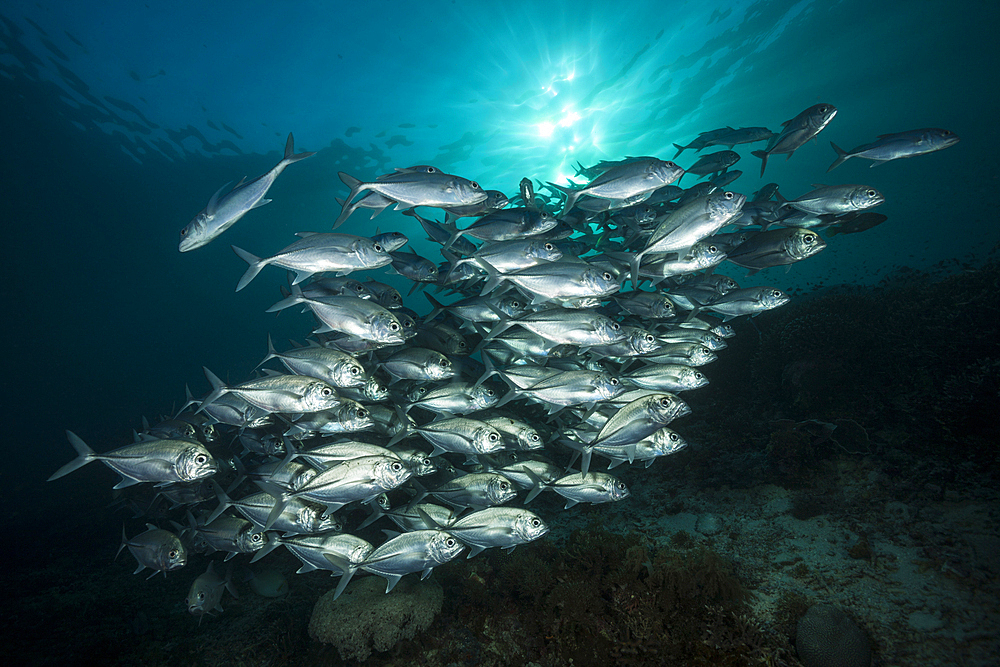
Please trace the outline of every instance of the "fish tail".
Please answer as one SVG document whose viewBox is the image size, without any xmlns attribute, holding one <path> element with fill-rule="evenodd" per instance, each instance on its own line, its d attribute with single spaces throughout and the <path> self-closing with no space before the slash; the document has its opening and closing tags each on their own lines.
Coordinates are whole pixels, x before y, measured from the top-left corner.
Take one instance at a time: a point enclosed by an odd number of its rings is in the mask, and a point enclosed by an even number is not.
<svg viewBox="0 0 1000 667">
<path fill-rule="evenodd" d="M 761 159 L 762 161 L 761 170 L 760 175 L 763 176 L 766 166 L 768 155 L 767 151 L 761 150 L 756 151 L 753 150 L 751 154 Z"/>
<path fill-rule="evenodd" d="M 70 443 L 77 452 L 79 456 L 75 459 L 62 467 L 50 476 L 47 481 L 52 481 L 72 472 L 98 458 L 95 452 L 80 438 L 72 432 L 67 430 L 66 433 Z"/>
<path fill-rule="evenodd" d="M 276 312 L 295 305 L 303 300 L 301 288 L 299 288 L 297 284 L 293 284 L 292 287 L 291 295 L 281 300 L 273 305 L 264 312 Z"/>
<path fill-rule="evenodd" d="M 117 552 L 114 560 L 118 560 L 117 559 L 121 552 L 127 545 L 127 539 L 125 531 L 125 526 L 123 522 L 122 529 L 122 537 L 121 541 L 120 546 Z"/>
<path fill-rule="evenodd" d="M 302 160 L 315 155 L 315 152 L 308 151 L 296 154 L 294 152 L 294 141 L 292 133 L 289 133 L 286 142 L 284 153 L 283 162 L 289 164 Z"/>
<path fill-rule="evenodd" d="M 680 156 L 687 147 L 674 143 L 673 145 L 678 149 L 677 153 L 675 154 L 674 159 L 675 159 Z"/>
<path fill-rule="evenodd" d="M 234 245 L 231 245 L 232 250 L 243 260 L 248 263 L 248 268 L 239 281 L 235 291 L 239 292 L 261 271 L 263 267 L 267 265 L 267 261 L 260 258 L 247 251 L 240 248 Z"/>
<path fill-rule="evenodd" d="M 228 389 L 220 379 L 206 367 L 202 367 L 206 377 L 213 386 L 213 390 L 201 403 L 196 413 L 201 411 L 224 394 L 228 392 Z"/>
<path fill-rule="evenodd" d="M 276 349 L 274 348 L 270 333 L 269 332 L 267 341 L 268 345 L 268 355 L 256 366 L 258 367 L 262 365 L 268 361 L 278 356 Z"/>
<path fill-rule="evenodd" d="M 850 157 L 847 152 L 840 148 L 832 141 L 830 143 L 832 148 L 834 149 L 838 157 L 828 169 L 827 172 L 828 173 L 848 159 Z"/>
<path fill-rule="evenodd" d="M 332 228 L 336 229 L 351 215 L 356 208 L 351 206 L 350 203 L 360 190 L 361 181 L 351 176 L 345 172 L 338 172 L 338 175 L 342 182 L 350 188 L 350 193 L 345 199 L 342 205 L 342 211 L 334 223 Z"/>
<path fill-rule="evenodd" d="M 357 566 L 353 565 L 338 555 L 331 552 L 323 552 L 323 556 L 334 566 L 342 571 L 343 574 L 334 594 L 334 601 L 341 595 L 353 576 L 357 570 Z"/>
<path fill-rule="evenodd" d="M 210 523 L 220 516 L 220 515 L 233 504 L 231 500 L 219 484 L 213 480 L 210 480 L 220 504 L 216 510 L 206 519 L 206 524 Z"/>
</svg>

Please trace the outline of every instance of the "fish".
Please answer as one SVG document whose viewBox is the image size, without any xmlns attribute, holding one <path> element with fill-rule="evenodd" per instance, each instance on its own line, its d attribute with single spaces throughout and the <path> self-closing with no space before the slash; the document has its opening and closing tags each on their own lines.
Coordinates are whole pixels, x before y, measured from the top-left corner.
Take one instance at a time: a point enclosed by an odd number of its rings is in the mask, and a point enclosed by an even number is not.
<svg viewBox="0 0 1000 667">
<path fill-rule="evenodd" d="M 224 578 L 214 571 L 214 562 L 210 561 L 207 570 L 196 578 L 192 584 L 185 600 L 189 613 L 199 616 L 210 615 L 215 612 L 224 612 L 221 602 L 224 591 L 228 591 L 235 598 L 239 597 L 231 578 L 231 568 L 228 568 Z"/>
<path fill-rule="evenodd" d="M 831 214 L 835 215 L 865 210 L 883 203 L 886 198 L 877 190 L 869 186 L 861 185 L 847 185 L 827 186 L 816 184 L 814 190 L 793 200 L 787 201 L 786 205 L 801 211 L 818 215 Z"/>
<path fill-rule="evenodd" d="M 374 181 L 364 182 L 343 172 L 337 174 L 350 189 L 350 193 L 345 200 L 341 213 L 333 224 L 333 229 L 339 227 L 353 211 L 350 204 L 356 195 L 366 190 L 377 193 L 395 202 L 398 210 L 420 206 L 444 207 L 473 205 L 485 201 L 488 197 L 478 183 L 461 177 L 444 173 L 431 167 L 423 170 L 409 170 L 385 175 Z"/>
<path fill-rule="evenodd" d="M 208 204 L 180 233 L 179 252 L 187 252 L 205 246 L 224 232 L 251 210 L 271 202 L 264 197 L 276 179 L 287 166 L 315 155 L 315 152 L 294 153 L 294 138 L 289 132 L 282 160 L 269 171 L 252 181 L 239 184 L 223 196 L 226 184 L 212 196 Z"/>
<path fill-rule="evenodd" d="M 236 292 L 243 290 L 265 266 L 272 265 L 292 271 L 297 274 L 291 283 L 296 285 L 317 273 L 332 272 L 338 275 L 345 275 L 359 269 L 377 268 L 391 264 L 394 258 L 380 243 L 368 238 L 346 234 L 299 232 L 300 240 L 286 247 L 273 256 L 262 259 L 234 245 L 231 249 L 248 264 L 248 268 L 237 284 Z"/>
<path fill-rule="evenodd" d="M 200 403 L 199 412 L 222 396 L 228 394 L 232 394 L 252 405 L 268 413 L 279 413 L 297 414 L 313 412 L 337 407 L 343 401 L 332 385 L 320 379 L 298 375 L 274 375 L 250 380 L 235 386 L 227 386 L 207 368 L 202 368 L 213 387 L 213 391 Z"/>
<path fill-rule="evenodd" d="M 652 191 L 677 181 L 685 171 L 675 163 L 651 157 L 630 159 L 611 167 L 581 189 L 572 189 L 549 182 L 550 186 L 567 195 L 567 200 L 563 209 L 563 216 L 571 210 L 579 197 L 586 195 L 603 199 L 616 200 L 620 202 L 632 197 Z"/>
<path fill-rule="evenodd" d="M 739 154 L 731 150 L 724 150 L 702 156 L 695 164 L 685 170 L 684 174 L 695 174 L 705 176 L 715 173 L 721 173 L 726 171 L 729 167 L 738 162 L 740 158 Z"/>
<path fill-rule="evenodd" d="M 218 472 L 218 464 L 206 448 L 199 442 L 191 440 L 157 439 L 142 441 L 101 454 L 96 454 L 76 433 L 66 430 L 67 438 L 79 456 L 59 469 L 49 477 L 48 481 L 56 480 L 94 461 L 101 461 L 121 475 L 121 481 L 113 488 L 118 489 L 144 482 L 167 483 L 190 482 L 209 477 Z"/>
<path fill-rule="evenodd" d="M 363 299 L 352 296 L 338 296 L 315 298 L 306 297 L 298 285 L 293 285 L 291 295 L 270 307 L 266 312 L 276 312 L 298 304 L 306 304 L 323 324 L 315 333 L 330 331 L 340 332 L 355 338 L 386 344 L 400 343 L 404 341 L 403 328 L 398 318 L 388 310 L 370 300 Z"/>
<path fill-rule="evenodd" d="M 447 532 L 438 530 L 421 530 L 401 534 L 385 542 L 358 563 L 346 564 L 343 559 L 332 553 L 324 553 L 328 560 L 346 573 L 360 569 L 384 577 L 387 581 L 386 593 L 391 592 L 403 575 L 415 572 L 422 572 L 422 578 L 428 577 L 434 568 L 453 559 L 466 548 L 461 542 Z M 335 591 L 334 599 L 338 598 L 346 584 L 343 580 Z"/>
<path fill-rule="evenodd" d="M 518 545 L 528 543 L 544 536 L 550 530 L 547 525 L 536 513 L 520 508 L 492 507 L 472 512 L 442 528 L 470 548 L 467 558 L 472 558 L 488 548 L 497 547 L 511 550 Z M 435 523 L 432 518 L 424 513 L 425 521 Z"/>
<path fill-rule="evenodd" d="M 888 218 L 887 216 L 879 213 L 865 211 L 854 214 L 838 217 L 838 220 L 827 231 L 828 236 L 833 236 L 839 234 L 851 234 L 865 231 L 885 222 Z"/>
<path fill-rule="evenodd" d="M 786 154 L 786 159 L 790 159 L 791 155 L 826 127 L 838 112 L 837 108 L 830 104 L 820 103 L 810 107 L 788 121 L 782 123 L 783 129 L 769 141 L 768 146 L 763 150 L 753 151 L 751 154 L 762 159 L 760 176 L 764 175 L 768 157 L 774 154 Z"/>
<path fill-rule="evenodd" d="M 845 151 L 832 142 L 831 146 L 837 154 L 837 158 L 826 171 L 829 172 L 850 158 L 857 157 L 872 160 L 871 167 L 896 159 L 913 157 L 944 149 L 958 142 L 960 137 L 948 130 L 937 128 L 924 128 L 904 132 L 878 135 L 877 141 L 855 147 L 849 151 Z"/>
<path fill-rule="evenodd" d="M 137 568 L 132 574 L 136 574 L 147 568 L 154 570 L 149 579 L 161 572 L 164 573 L 184 567 L 187 562 L 187 550 L 178 536 L 171 532 L 157 527 L 152 524 L 146 524 L 147 530 L 131 538 L 126 537 L 125 528 L 123 524 L 121 544 L 115 558 L 127 547 L 137 561 Z"/>
<path fill-rule="evenodd" d="M 723 315 L 725 322 L 742 315 L 756 316 L 762 312 L 776 308 L 789 302 L 789 296 L 776 288 L 761 287 L 757 288 L 745 288 L 731 291 L 703 306 L 705 310 Z"/>
<path fill-rule="evenodd" d="M 756 233 L 731 251 L 727 256 L 730 261 L 751 270 L 748 275 L 752 275 L 765 268 L 776 266 L 788 265 L 815 255 L 826 247 L 826 243 L 816 232 L 797 228 L 781 228 Z"/>
</svg>

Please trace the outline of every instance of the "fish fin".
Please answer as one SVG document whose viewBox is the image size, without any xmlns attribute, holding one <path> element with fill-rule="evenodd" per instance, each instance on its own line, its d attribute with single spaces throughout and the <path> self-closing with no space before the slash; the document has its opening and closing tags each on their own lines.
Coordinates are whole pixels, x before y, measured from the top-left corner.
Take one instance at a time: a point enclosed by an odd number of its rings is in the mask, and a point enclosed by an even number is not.
<svg viewBox="0 0 1000 667">
<path fill-rule="evenodd" d="M 831 140 L 830 144 L 837 154 L 837 158 L 832 165 L 828 168 L 827 173 L 828 173 L 848 159 L 850 157 L 847 152 L 840 148 L 833 142 Z"/>
<path fill-rule="evenodd" d="M 295 154 L 294 151 L 294 143 L 293 134 L 290 132 L 287 138 L 284 152 L 283 161 L 288 165 L 315 155 L 315 152 L 306 151 L 301 153 Z"/>
<path fill-rule="evenodd" d="M 470 559 L 485 550 L 485 547 L 480 546 L 476 545 L 469 546 L 470 550 L 467 559 Z"/>
<path fill-rule="evenodd" d="M 297 284 L 293 284 L 292 287 L 291 296 L 281 300 L 276 303 L 264 312 L 276 312 L 295 305 L 303 301 L 301 288 Z"/>
<path fill-rule="evenodd" d="M 220 379 L 206 367 L 202 367 L 206 377 L 213 386 L 213 390 L 201 403 L 196 413 L 200 412 L 208 405 L 216 400 L 224 394 L 228 392 L 228 389 Z"/>
<path fill-rule="evenodd" d="M 687 147 L 674 143 L 673 145 L 678 149 L 677 153 L 675 154 L 674 159 L 675 159 L 680 156 Z"/>
<path fill-rule="evenodd" d="M 564 510 L 572 507 L 576 505 L 580 501 L 574 500 L 568 500 L 564 508 Z"/>
<path fill-rule="evenodd" d="M 356 207 L 352 207 L 350 203 L 360 191 L 362 183 L 360 180 L 355 178 L 344 172 L 338 172 L 338 175 L 344 184 L 350 188 L 350 194 L 345 198 L 341 213 L 335 221 L 333 225 L 333 229 L 338 228 L 353 212 Z"/>
<path fill-rule="evenodd" d="M 290 494 L 282 493 L 280 497 L 276 498 L 276 502 L 268 516 L 264 526 L 265 530 L 270 529 L 280 516 L 292 495 Z"/>
<path fill-rule="evenodd" d="M 248 263 L 248 268 L 239 281 L 236 290 L 237 292 L 242 290 L 262 269 L 268 262 L 253 254 L 234 245 L 231 245 L 232 250 L 244 261 Z"/>
<path fill-rule="evenodd" d="M 127 545 L 127 539 L 125 531 L 125 526 L 123 522 L 122 529 L 122 538 L 120 546 L 114 559 L 116 561 L 121 552 Z"/>
<path fill-rule="evenodd" d="M 216 215 L 218 207 L 218 200 L 223 191 L 230 185 L 231 181 L 225 184 L 214 193 L 209 202 L 206 208 L 206 212 L 210 217 Z"/>
<path fill-rule="evenodd" d="M 396 585 L 402 577 L 402 575 L 395 574 L 397 575 L 383 575 L 387 580 L 387 585 L 386 592 L 388 595 Z M 432 568 L 428 568 L 425 573 L 421 578 L 426 578 Z"/>
<path fill-rule="evenodd" d="M 763 150 L 758 150 L 756 151 L 752 151 L 751 154 L 761 159 L 762 160 L 761 169 L 760 175 L 763 176 L 766 166 L 769 153 Z"/>
<path fill-rule="evenodd" d="M 67 430 L 66 433 L 70 443 L 78 453 L 78 457 L 69 463 L 63 466 L 50 476 L 47 481 L 52 481 L 61 477 L 85 465 L 98 458 L 96 454 L 84 441 L 71 431 Z"/>
<path fill-rule="evenodd" d="M 282 545 L 277 541 L 272 539 L 271 541 L 255 553 L 249 562 L 254 563 L 263 558 L 276 548 Z"/>
<path fill-rule="evenodd" d="M 253 210 L 254 209 L 259 208 L 271 202 L 271 199 L 262 198 L 256 202 L 251 206 L 249 210 Z"/>
</svg>

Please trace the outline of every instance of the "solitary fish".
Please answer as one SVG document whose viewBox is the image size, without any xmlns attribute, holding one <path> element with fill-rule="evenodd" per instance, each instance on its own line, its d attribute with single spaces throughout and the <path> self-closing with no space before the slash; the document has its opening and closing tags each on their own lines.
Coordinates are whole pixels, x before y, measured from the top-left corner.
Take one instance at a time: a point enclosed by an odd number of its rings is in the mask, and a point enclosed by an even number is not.
<svg viewBox="0 0 1000 667">
<path fill-rule="evenodd" d="M 265 196 L 279 174 L 289 165 L 314 155 L 314 152 L 294 153 L 293 137 L 290 132 L 287 139 L 283 158 L 274 168 L 250 182 L 238 184 L 233 190 L 221 197 L 224 186 L 212 196 L 208 205 L 180 232 L 179 252 L 186 252 L 208 244 L 234 224 L 249 211 L 270 202 Z"/>
<path fill-rule="evenodd" d="M 927 128 L 898 133 L 879 135 L 877 141 L 859 146 L 846 152 L 831 141 L 831 145 L 839 156 L 827 171 L 831 171 L 849 158 L 858 157 L 873 160 L 871 167 L 895 159 L 912 157 L 944 149 L 958 142 L 960 138 L 949 130 L 934 128 Z"/>
</svg>

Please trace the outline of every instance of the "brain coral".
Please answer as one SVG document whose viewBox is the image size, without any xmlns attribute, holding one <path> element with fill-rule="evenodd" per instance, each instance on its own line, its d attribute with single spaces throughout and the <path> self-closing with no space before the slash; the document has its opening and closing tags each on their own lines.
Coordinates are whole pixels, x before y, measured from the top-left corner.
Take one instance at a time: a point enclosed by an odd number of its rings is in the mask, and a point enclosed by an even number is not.
<svg viewBox="0 0 1000 667">
<path fill-rule="evenodd" d="M 798 624 L 796 638 L 796 648 L 800 659 L 806 667 L 869 667 L 871 660 L 871 649 L 867 636 L 843 611 L 829 605 L 817 604 L 810 608 Z"/>
</svg>

